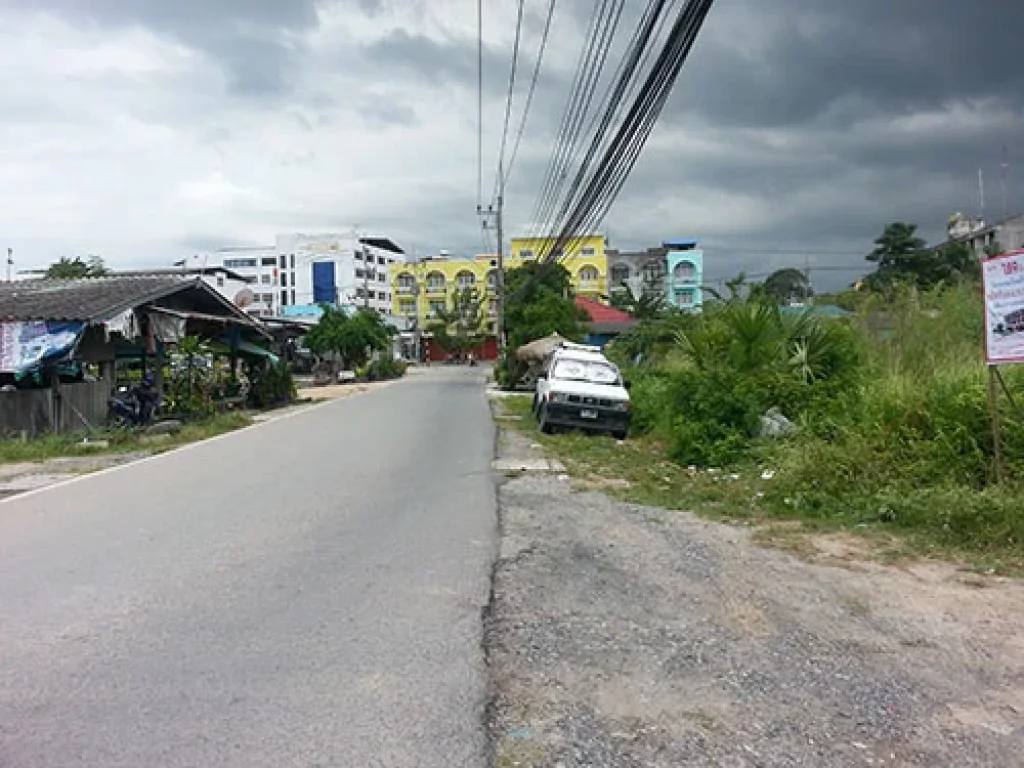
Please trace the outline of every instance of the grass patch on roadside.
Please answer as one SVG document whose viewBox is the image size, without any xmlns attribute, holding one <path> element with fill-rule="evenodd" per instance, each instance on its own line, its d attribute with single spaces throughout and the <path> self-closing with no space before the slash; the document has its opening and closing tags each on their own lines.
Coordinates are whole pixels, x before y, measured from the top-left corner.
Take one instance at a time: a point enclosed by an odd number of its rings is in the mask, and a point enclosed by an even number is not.
<svg viewBox="0 0 1024 768">
<path fill-rule="evenodd" d="M 564 463 L 576 482 L 624 501 L 672 510 L 690 511 L 707 518 L 757 526 L 756 541 L 807 557 L 818 553 L 810 537 L 816 534 L 842 533 L 854 535 L 865 544 L 864 555 L 889 563 L 925 557 L 956 561 L 981 570 L 1015 574 L 1024 573 L 1024 553 L 1015 528 L 1021 523 L 1007 518 L 995 535 L 983 537 L 956 529 L 961 525 L 990 526 L 982 514 L 965 509 L 962 521 L 952 519 L 944 526 L 933 526 L 925 516 L 892 519 L 874 509 L 865 509 L 862 514 L 851 514 L 846 509 L 829 510 L 784 497 L 786 484 L 770 451 L 727 469 L 703 470 L 678 464 L 671 459 L 669 446 L 650 435 L 635 436 L 622 443 L 604 436 L 570 432 L 548 436 L 540 433 L 531 412 L 529 395 L 495 400 L 496 419 L 501 427 L 525 433 Z M 997 517 L 1004 512 L 1007 490 L 989 490 Z M 1024 504 L 1018 514 L 1024 518 Z"/>
<path fill-rule="evenodd" d="M 155 453 L 164 452 L 182 445 L 203 440 L 250 425 L 252 421 L 249 415 L 241 412 L 231 412 L 217 415 L 203 421 L 184 424 L 179 431 L 162 438 L 147 439 L 142 433 L 125 430 L 99 430 L 88 435 L 88 441 L 103 441 L 107 444 L 91 445 L 83 443 L 84 433 L 60 435 L 45 435 L 24 441 L 16 439 L 0 440 L 0 464 L 8 463 L 39 462 L 54 458 L 117 454 L 145 450 Z"/>
</svg>

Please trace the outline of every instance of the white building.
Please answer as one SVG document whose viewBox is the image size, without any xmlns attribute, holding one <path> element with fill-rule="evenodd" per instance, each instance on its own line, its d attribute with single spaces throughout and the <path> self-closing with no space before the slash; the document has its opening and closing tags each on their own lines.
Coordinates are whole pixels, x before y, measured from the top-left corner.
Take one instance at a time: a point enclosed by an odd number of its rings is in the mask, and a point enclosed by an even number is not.
<svg viewBox="0 0 1024 768">
<path fill-rule="evenodd" d="M 235 247 L 223 248 L 211 253 L 197 254 L 177 262 L 175 266 L 188 270 L 205 270 L 204 279 L 229 299 L 246 310 L 250 314 L 256 316 L 273 315 L 276 309 L 277 253 L 273 246 L 259 247 Z M 247 281 L 248 294 L 237 287 L 222 269 Z"/>
<path fill-rule="evenodd" d="M 292 234 L 277 236 L 274 246 L 226 247 L 210 253 L 196 255 L 177 262 L 176 266 L 187 268 L 203 268 L 222 267 L 250 280 L 252 299 L 244 308 L 254 316 L 314 315 L 322 303 L 373 309 L 386 315 L 391 307 L 389 268 L 404 257 L 403 251 L 389 239 L 336 234 Z M 232 287 L 225 284 L 215 286 L 234 302 L 236 296 L 227 294 Z"/>
<path fill-rule="evenodd" d="M 281 293 L 281 298 L 289 300 L 283 305 L 299 308 L 315 306 L 325 302 L 372 309 L 387 315 L 391 307 L 389 268 L 404 257 L 403 251 L 388 238 L 358 237 L 353 234 L 293 234 L 277 236 L 276 249 L 282 266 L 282 289 L 288 288 L 288 295 Z"/>
</svg>

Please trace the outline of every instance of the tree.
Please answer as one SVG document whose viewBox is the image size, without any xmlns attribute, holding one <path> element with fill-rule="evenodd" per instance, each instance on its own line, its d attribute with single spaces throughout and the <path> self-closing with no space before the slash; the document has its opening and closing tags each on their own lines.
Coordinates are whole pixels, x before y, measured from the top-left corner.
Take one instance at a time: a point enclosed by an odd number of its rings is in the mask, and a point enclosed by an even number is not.
<svg viewBox="0 0 1024 768">
<path fill-rule="evenodd" d="M 569 339 L 579 339 L 582 334 L 581 322 L 585 315 L 575 304 L 571 291 L 571 276 L 564 267 L 556 262 L 531 262 L 509 271 L 505 276 L 506 296 L 504 319 L 509 348 L 513 350 L 531 341 L 555 333 Z"/>
<path fill-rule="evenodd" d="M 942 283 L 953 283 L 969 280 L 977 280 L 980 276 L 980 266 L 976 257 L 964 243 L 950 242 L 934 248 L 928 248 L 924 240 L 916 236 L 916 225 L 897 222 L 887 226 L 881 236 L 875 240 L 876 247 L 866 258 L 879 264 L 876 271 L 866 279 L 868 286 L 875 290 L 888 290 L 898 284 L 909 284 L 921 289 L 926 289 Z"/>
<path fill-rule="evenodd" d="M 436 342 L 445 352 L 463 354 L 483 344 L 484 334 L 480 331 L 484 321 L 484 312 L 482 308 L 484 300 L 476 289 L 468 287 L 456 292 L 452 297 L 451 307 L 437 313 L 436 321 L 427 326 L 427 330 L 433 334 Z"/>
<path fill-rule="evenodd" d="M 794 268 L 784 268 L 776 271 L 767 277 L 763 285 L 765 295 L 779 305 L 789 304 L 794 301 L 804 302 L 812 295 L 812 291 L 803 272 Z"/>
<path fill-rule="evenodd" d="M 85 260 L 77 256 L 73 258 L 62 257 L 56 262 L 50 265 L 46 272 L 45 277 L 49 279 L 76 279 L 100 277 L 108 273 L 101 257 L 92 255 Z"/>
<path fill-rule="evenodd" d="M 663 316 L 668 307 L 668 303 L 664 292 L 655 280 L 646 282 L 638 296 L 625 282 L 619 290 L 614 290 L 610 296 L 611 306 L 626 312 L 638 320 L 652 320 Z"/>
<path fill-rule="evenodd" d="M 916 235 L 917 225 L 901 222 L 894 222 L 885 227 L 882 234 L 874 241 L 875 249 L 866 256 L 867 260 L 877 263 L 880 272 L 892 270 L 899 271 L 912 256 L 926 248 L 926 241 Z"/>
<path fill-rule="evenodd" d="M 367 309 L 360 309 L 354 315 L 349 316 L 333 307 L 325 305 L 319 321 L 305 336 L 305 346 L 316 354 L 323 356 L 330 355 L 340 357 L 341 364 L 350 368 L 357 368 L 366 364 L 373 351 L 382 351 L 390 345 L 395 330 L 386 325 L 378 313 Z"/>
</svg>

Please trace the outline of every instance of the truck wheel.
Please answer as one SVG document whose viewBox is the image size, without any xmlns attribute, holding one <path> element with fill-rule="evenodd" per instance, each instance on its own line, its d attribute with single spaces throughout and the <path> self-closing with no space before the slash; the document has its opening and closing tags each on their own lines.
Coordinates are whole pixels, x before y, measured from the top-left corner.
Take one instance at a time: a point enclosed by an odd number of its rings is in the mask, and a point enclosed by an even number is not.
<svg viewBox="0 0 1024 768">
<path fill-rule="evenodd" d="M 613 431 L 612 436 L 617 440 L 623 441 L 627 439 L 627 431 L 623 430 Z"/>
<path fill-rule="evenodd" d="M 540 432 L 549 435 L 553 433 L 553 425 L 548 420 L 546 406 L 542 405 L 538 419 Z"/>
</svg>

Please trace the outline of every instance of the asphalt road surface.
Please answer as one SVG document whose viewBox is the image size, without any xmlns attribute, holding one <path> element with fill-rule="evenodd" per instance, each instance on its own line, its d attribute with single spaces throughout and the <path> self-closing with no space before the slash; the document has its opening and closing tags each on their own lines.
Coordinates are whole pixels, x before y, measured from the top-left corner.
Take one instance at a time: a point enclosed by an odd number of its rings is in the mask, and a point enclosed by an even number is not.
<svg viewBox="0 0 1024 768">
<path fill-rule="evenodd" d="M 493 436 L 479 369 L 435 369 L 367 394 L 320 406 L 239 433 L 0 503 L 0 767 L 176 767 L 479 766 L 486 760 L 482 716 L 486 687 L 481 645 L 481 618 L 496 541 L 494 488 L 490 473 Z"/>
</svg>

